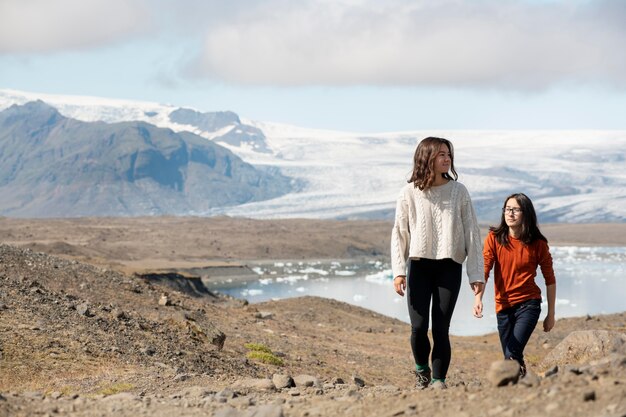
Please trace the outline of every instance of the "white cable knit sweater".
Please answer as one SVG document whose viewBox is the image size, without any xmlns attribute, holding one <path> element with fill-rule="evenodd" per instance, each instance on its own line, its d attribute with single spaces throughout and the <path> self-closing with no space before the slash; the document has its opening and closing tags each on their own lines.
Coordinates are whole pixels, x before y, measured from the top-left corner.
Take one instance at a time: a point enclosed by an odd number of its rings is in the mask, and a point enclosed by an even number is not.
<svg viewBox="0 0 626 417">
<path fill-rule="evenodd" d="M 461 265 L 467 257 L 466 271 L 470 282 L 484 282 L 482 247 L 482 241 L 476 217 L 469 194 L 465 186 L 455 180 L 448 183 L 421 191 L 410 182 L 403 188 L 397 201 L 395 220 L 391 238 L 391 256 L 393 276 L 406 275 L 407 259 L 425 258 L 430 259 L 441 259 L 450 258 Z"/>
</svg>

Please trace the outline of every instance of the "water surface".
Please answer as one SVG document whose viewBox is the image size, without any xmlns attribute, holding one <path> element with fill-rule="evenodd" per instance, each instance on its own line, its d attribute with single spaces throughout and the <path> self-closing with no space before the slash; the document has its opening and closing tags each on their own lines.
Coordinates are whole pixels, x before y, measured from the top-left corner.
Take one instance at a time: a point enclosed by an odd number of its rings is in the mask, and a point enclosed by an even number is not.
<svg viewBox="0 0 626 417">
<path fill-rule="evenodd" d="M 287 263 L 276 263 L 268 267 L 259 267 L 254 270 L 260 276 L 258 281 L 235 286 L 226 285 L 216 288 L 221 292 L 240 298 L 244 298 L 252 303 L 308 295 L 331 298 L 366 308 L 409 323 L 406 299 L 396 294 L 393 289 L 390 265 L 379 260 L 365 263 L 315 262 Z M 557 295 L 556 312 L 557 318 L 621 312 L 625 310 L 626 282 L 626 247 L 551 247 L 557 283 Z M 494 304 L 493 283 L 489 281 L 484 299 L 484 316 L 481 320 L 472 316 L 473 298 L 464 269 L 463 274 L 463 283 L 451 325 L 451 333 L 455 335 L 479 335 L 497 331 Z M 537 282 L 544 296 L 540 321 L 545 317 L 547 306 L 545 302 L 545 285 L 542 275 L 538 270 Z"/>
</svg>

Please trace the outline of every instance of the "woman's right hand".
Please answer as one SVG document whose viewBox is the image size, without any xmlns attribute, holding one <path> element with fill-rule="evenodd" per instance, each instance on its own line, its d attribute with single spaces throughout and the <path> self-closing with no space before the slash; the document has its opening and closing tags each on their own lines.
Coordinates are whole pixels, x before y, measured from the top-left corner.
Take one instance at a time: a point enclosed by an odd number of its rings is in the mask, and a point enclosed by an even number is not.
<svg viewBox="0 0 626 417">
<path fill-rule="evenodd" d="M 404 293 L 406 289 L 406 277 L 401 275 L 395 277 L 393 282 L 395 291 L 401 296 L 404 296 Z"/>
</svg>

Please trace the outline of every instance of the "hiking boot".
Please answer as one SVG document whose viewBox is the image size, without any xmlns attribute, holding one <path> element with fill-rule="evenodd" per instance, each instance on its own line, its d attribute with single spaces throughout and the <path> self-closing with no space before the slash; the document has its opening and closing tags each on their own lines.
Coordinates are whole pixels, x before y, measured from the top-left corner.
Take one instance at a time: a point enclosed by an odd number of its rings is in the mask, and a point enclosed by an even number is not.
<svg viewBox="0 0 626 417">
<path fill-rule="evenodd" d="M 447 389 L 447 386 L 445 382 L 440 380 L 435 380 L 430 384 L 430 388 L 434 390 L 442 390 Z"/>
<path fill-rule="evenodd" d="M 425 389 L 430 384 L 431 378 L 431 373 L 430 369 L 426 369 L 419 371 L 415 371 L 416 381 L 416 388 L 419 389 Z"/>
</svg>

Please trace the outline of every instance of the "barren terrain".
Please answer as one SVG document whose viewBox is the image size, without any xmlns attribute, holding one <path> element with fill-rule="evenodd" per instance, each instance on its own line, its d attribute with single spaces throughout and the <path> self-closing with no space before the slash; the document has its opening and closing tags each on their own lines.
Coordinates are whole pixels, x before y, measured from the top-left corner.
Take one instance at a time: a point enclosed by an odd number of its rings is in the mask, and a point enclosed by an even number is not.
<svg viewBox="0 0 626 417">
<path fill-rule="evenodd" d="M 489 366 L 501 356 L 497 335 L 453 338 L 453 357 L 446 391 L 414 390 L 408 324 L 344 303 L 312 296 L 250 305 L 245 302 L 203 292 L 195 279 L 171 274 L 170 281 L 136 276 L 128 272 L 278 259 L 337 259 L 387 256 L 389 222 L 265 221 L 224 218 L 213 219 L 179 218 L 27 220 L 1 218 L 0 224 L 0 308 L 0 416 L 62 415 L 85 416 L 185 415 L 248 416 L 392 416 L 415 415 L 469 416 L 488 415 L 517 416 L 626 416 L 626 342 L 626 314 L 560 319 L 551 333 L 535 330 L 526 352 L 532 376 L 512 385 L 496 388 L 489 376 Z M 553 244 L 624 245 L 625 224 L 612 225 L 544 226 L 543 230 Z M 281 389 L 277 375 L 292 376 L 296 386 Z M 250 356 L 252 343 L 272 351 L 266 356 Z M 589 339 L 581 345 L 567 337 L 582 331 Z M 265 363 L 268 358 L 279 359 L 283 364 Z"/>
</svg>

